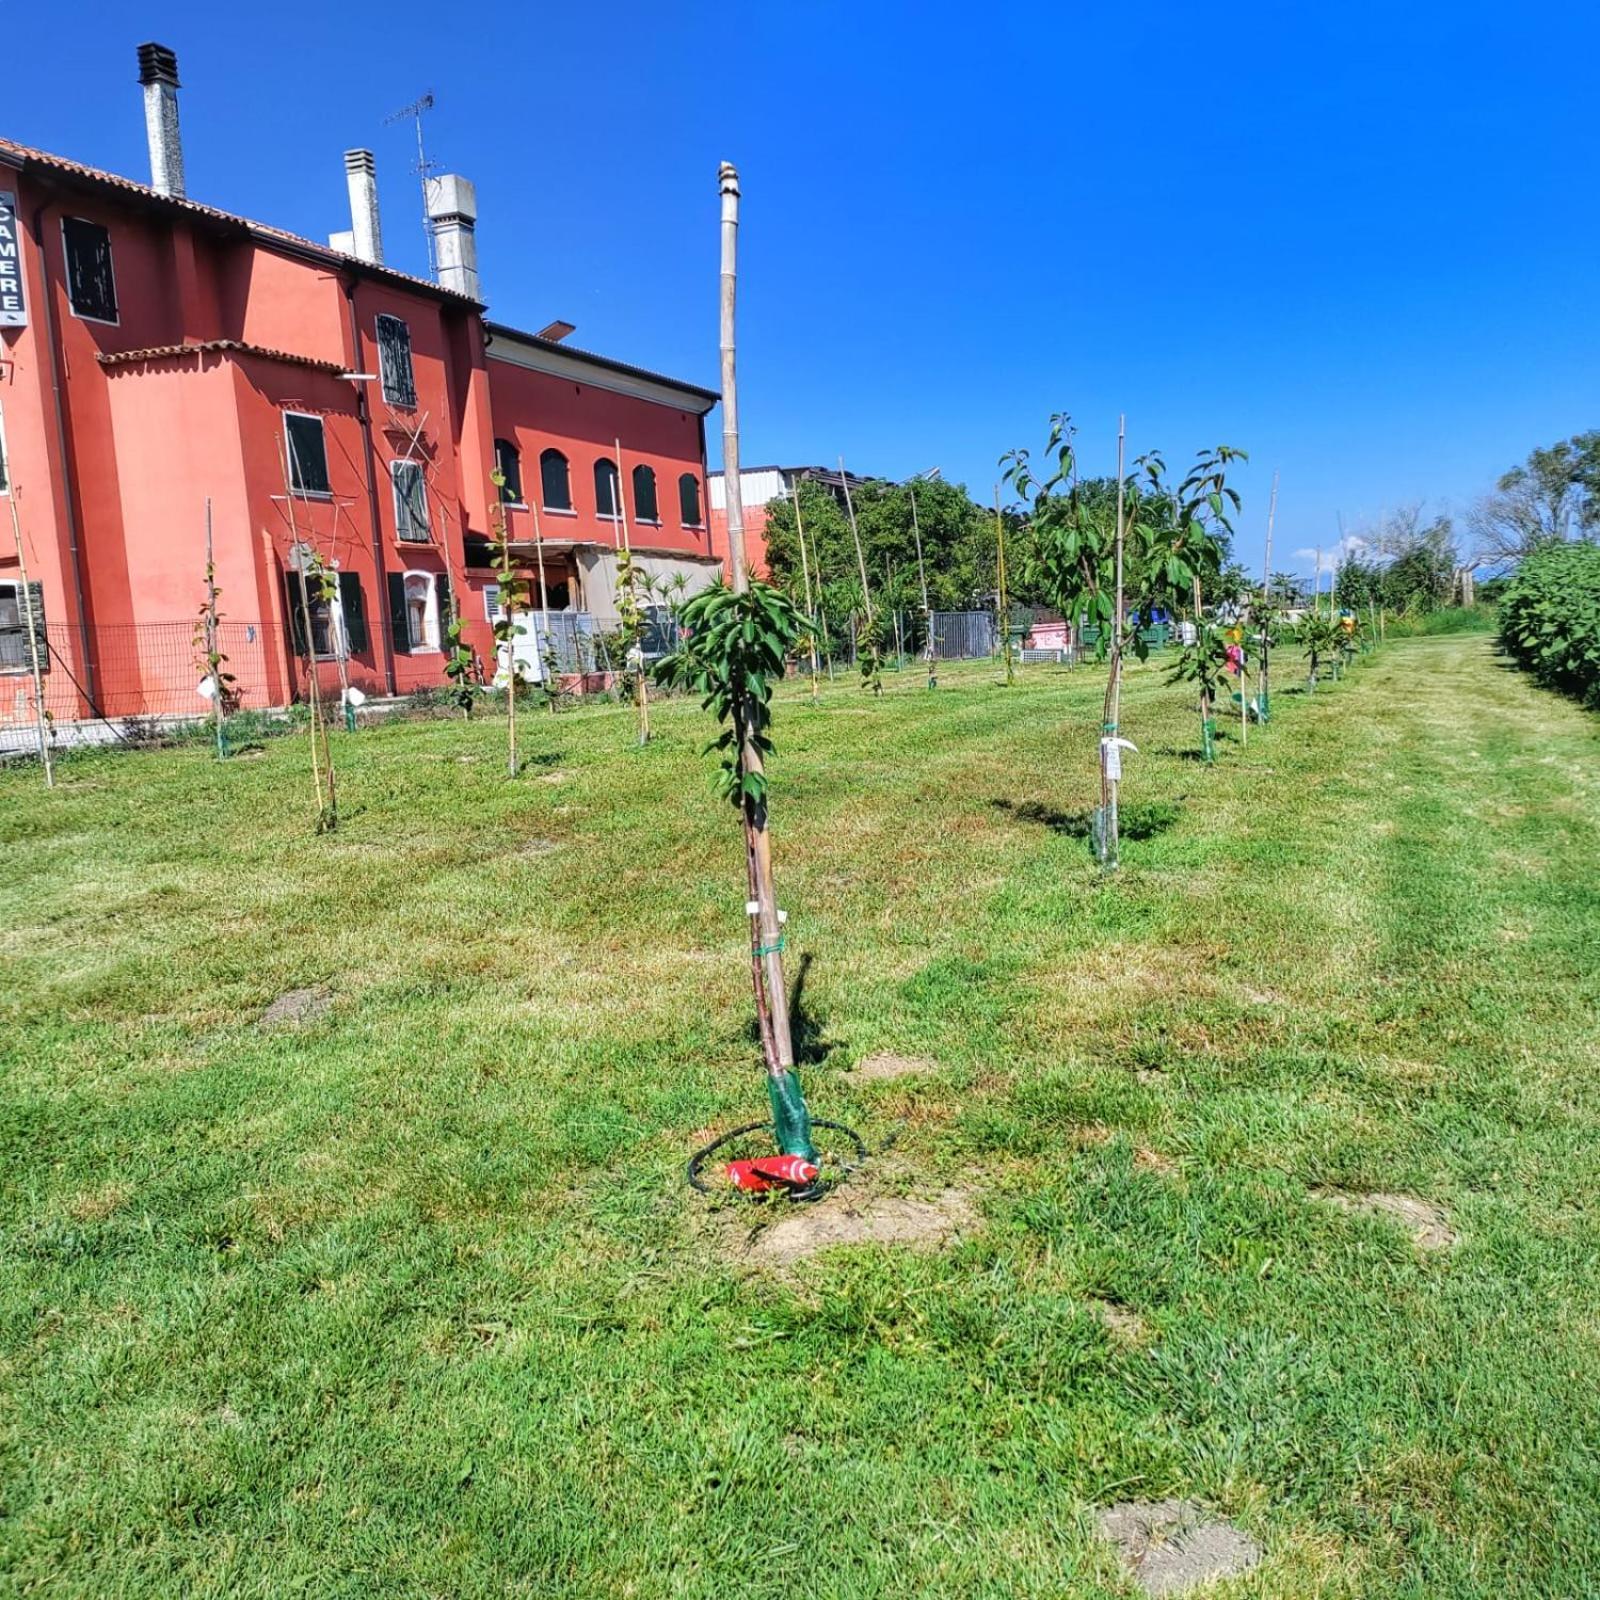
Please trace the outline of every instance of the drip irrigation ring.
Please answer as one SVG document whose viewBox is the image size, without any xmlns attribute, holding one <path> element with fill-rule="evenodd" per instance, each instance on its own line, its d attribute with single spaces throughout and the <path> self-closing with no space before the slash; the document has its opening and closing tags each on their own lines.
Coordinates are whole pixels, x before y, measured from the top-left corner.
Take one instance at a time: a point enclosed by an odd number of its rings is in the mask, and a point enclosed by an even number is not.
<svg viewBox="0 0 1600 1600">
<path fill-rule="evenodd" d="M 772 1122 L 754 1121 L 729 1131 L 695 1153 L 687 1164 L 686 1175 L 689 1185 L 702 1195 L 711 1193 L 711 1187 L 700 1177 L 705 1164 L 718 1151 L 738 1138 L 760 1130 L 775 1131 Z M 811 1124 L 813 1128 L 830 1129 L 846 1135 L 855 1148 L 856 1161 L 842 1164 L 845 1175 L 854 1171 L 868 1158 L 868 1148 L 859 1134 L 847 1125 L 836 1121 L 814 1118 Z M 788 1197 L 794 1201 L 820 1200 L 832 1185 L 820 1179 L 803 1188 L 790 1189 Z"/>
</svg>

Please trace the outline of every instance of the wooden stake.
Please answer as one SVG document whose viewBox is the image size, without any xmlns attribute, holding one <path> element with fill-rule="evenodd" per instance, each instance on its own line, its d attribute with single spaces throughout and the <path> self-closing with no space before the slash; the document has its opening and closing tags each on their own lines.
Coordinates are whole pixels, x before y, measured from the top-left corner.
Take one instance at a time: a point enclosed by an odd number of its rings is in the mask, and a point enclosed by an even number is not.
<svg viewBox="0 0 1600 1600">
<path fill-rule="evenodd" d="M 1115 532 L 1115 595 L 1111 660 L 1103 711 L 1102 738 L 1120 738 L 1120 696 L 1125 618 L 1125 584 L 1124 561 L 1125 529 L 1125 413 L 1119 416 L 1117 493 Z M 1107 762 L 1114 757 L 1120 766 L 1120 749 L 1108 750 L 1101 746 L 1102 827 L 1102 866 L 1111 871 L 1119 865 L 1119 780 L 1110 776 Z"/>
<path fill-rule="evenodd" d="M 628 557 L 628 585 L 631 609 L 638 614 L 636 577 L 633 566 L 622 466 L 622 451 L 619 437 L 615 441 L 617 472 L 617 510 L 620 520 L 621 547 Z M 637 655 L 634 674 L 635 682 L 635 699 L 638 722 L 638 742 L 641 746 L 648 743 L 650 738 L 649 705 L 643 655 L 642 627 L 633 642 Z"/>
<path fill-rule="evenodd" d="M 1269 652 L 1267 620 L 1264 614 L 1259 640 L 1258 683 L 1258 714 L 1265 719 L 1269 714 L 1270 677 L 1269 672 Z M 1270 587 L 1271 577 L 1271 558 L 1279 475 L 1275 470 L 1271 491 L 1264 557 L 1263 600 L 1264 613 L 1270 613 L 1271 601 Z"/>
<path fill-rule="evenodd" d="M 794 1055 L 782 954 L 782 926 L 778 918 L 766 811 L 746 805 L 741 808 L 746 834 L 747 873 L 751 900 L 757 909 L 750 919 L 752 979 L 769 1078 L 782 1082 L 792 1074 Z M 738 219 L 740 190 L 736 168 L 725 161 L 718 170 L 721 199 L 720 324 L 720 358 L 723 417 L 723 462 L 732 588 L 739 594 L 749 588 L 745 547 L 739 452 L 735 333 Z M 740 716 L 737 728 L 745 771 L 756 774 L 763 772 L 762 759 L 747 722 Z"/>
<path fill-rule="evenodd" d="M 1014 672 L 1010 638 L 1004 546 L 1004 527 L 1001 509 L 999 485 L 994 488 L 997 543 L 997 594 L 999 618 L 1006 673 L 1006 685 L 1014 686 Z"/>
<path fill-rule="evenodd" d="M 205 501 L 206 551 L 206 579 L 207 597 L 205 634 L 208 666 L 213 684 L 213 717 L 217 759 L 225 759 L 225 744 L 223 728 L 223 696 L 217 636 L 216 588 L 214 568 L 212 499 L 208 496 Z"/>
<path fill-rule="evenodd" d="M 858 561 L 859 574 L 863 592 L 863 601 L 867 623 L 870 629 L 874 619 L 874 615 L 864 555 L 843 459 L 841 455 L 838 460 L 848 517 Z"/>
<path fill-rule="evenodd" d="M 909 485 L 915 544 L 917 556 L 920 588 L 925 630 L 925 646 L 924 653 L 928 676 L 928 688 L 937 688 L 936 665 L 936 653 L 931 616 L 931 611 L 920 532 L 915 486 L 916 479 L 912 478 Z"/>
<path fill-rule="evenodd" d="M 18 509 L 20 490 L 14 483 L 8 496 L 13 533 L 18 560 L 23 616 L 28 639 L 37 741 L 42 768 L 47 788 L 54 788 L 53 759 L 47 730 L 38 634 L 32 599 Z"/>
<path fill-rule="evenodd" d="M 800 503 L 795 480 L 791 479 L 789 486 L 796 516 L 797 536 L 802 564 L 806 610 L 810 625 L 809 633 L 811 672 L 811 693 L 813 701 L 817 699 L 819 691 L 818 679 L 819 669 L 816 633 L 817 623 L 816 613 L 813 607 L 812 591 Z"/>
<path fill-rule="evenodd" d="M 300 607 L 306 652 L 312 774 L 318 810 L 317 832 L 331 831 L 338 824 L 334 768 L 323 716 L 319 679 L 317 673 L 315 640 L 305 571 L 302 563 L 296 568 L 299 579 Z M 290 529 L 290 550 L 297 563 L 301 562 L 293 487 L 286 447 L 280 442 L 279 449 Z M 323 761 L 327 768 L 327 791 L 325 800 L 322 770 Z M 306 548 L 311 549 L 320 566 L 320 558 L 308 543 Z"/>
</svg>

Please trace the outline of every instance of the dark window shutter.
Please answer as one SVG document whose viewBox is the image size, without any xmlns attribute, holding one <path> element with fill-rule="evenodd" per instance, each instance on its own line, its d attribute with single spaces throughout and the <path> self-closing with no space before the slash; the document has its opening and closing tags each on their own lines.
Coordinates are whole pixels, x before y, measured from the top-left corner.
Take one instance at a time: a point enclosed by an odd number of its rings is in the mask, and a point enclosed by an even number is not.
<svg viewBox="0 0 1600 1600">
<path fill-rule="evenodd" d="M 615 518 L 619 513 L 619 482 L 616 464 L 610 458 L 602 457 L 595 461 L 593 472 L 596 501 L 596 515 L 603 518 Z"/>
<path fill-rule="evenodd" d="M 387 587 L 393 648 L 396 653 L 410 653 L 411 648 L 409 623 L 407 613 L 404 574 L 390 572 L 387 576 Z"/>
<path fill-rule="evenodd" d="M 286 412 L 285 423 L 292 489 L 302 493 L 329 494 L 330 486 L 323 419 L 318 416 Z"/>
<path fill-rule="evenodd" d="M 552 447 L 542 452 L 540 458 L 542 502 L 546 509 L 569 511 L 572 507 L 568 459 L 562 452 Z"/>
<path fill-rule="evenodd" d="M 364 597 L 359 576 L 353 572 L 341 571 L 339 575 L 340 595 L 349 654 L 365 654 L 368 648 L 368 631 L 364 608 Z"/>
<path fill-rule="evenodd" d="M 632 472 L 635 505 L 634 514 L 638 520 L 655 522 L 659 520 L 655 471 L 648 466 L 639 464 Z"/>
<path fill-rule="evenodd" d="M 380 372 L 384 399 L 388 403 L 404 407 L 416 407 L 416 398 L 411 343 L 408 325 L 402 319 L 381 313 L 376 319 L 376 333 L 380 357 Z"/>
<path fill-rule="evenodd" d="M 42 582 L 30 581 L 27 586 L 30 605 L 34 639 L 37 649 L 37 658 L 41 672 L 48 672 L 50 668 L 50 657 L 46 625 Z M 26 635 L 28 617 L 25 612 L 23 620 Z"/>
<path fill-rule="evenodd" d="M 447 574 L 438 574 L 435 578 L 440 635 L 440 646 L 444 649 L 449 649 L 449 629 L 454 620 L 454 612 L 452 592 Z"/>
<path fill-rule="evenodd" d="M 77 315 L 115 323 L 118 317 L 109 233 L 103 226 L 83 219 L 68 217 L 63 220 L 63 235 L 70 305 Z"/>
<path fill-rule="evenodd" d="M 502 503 L 523 504 L 523 492 L 520 468 L 520 456 L 514 444 L 504 439 L 495 439 L 494 446 L 497 468 L 504 480 L 500 488 L 500 499 Z"/>
<path fill-rule="evenodd" d="M 308 656 L 309 651 L 305 628 L 305 617 L 302 605 L 303 578 L 297 573 L 288 571 L 285 575 L 286 602 L 289 620 L 289 636 L 293 652 L 300 657 Z"/>
<path fill-rule="evenodd" d="M 703 521 L 698 479 L 693 473 L 684 473 L 679 480 L 681 522 L 688 526 L 699 526 Z"/>
</svg>

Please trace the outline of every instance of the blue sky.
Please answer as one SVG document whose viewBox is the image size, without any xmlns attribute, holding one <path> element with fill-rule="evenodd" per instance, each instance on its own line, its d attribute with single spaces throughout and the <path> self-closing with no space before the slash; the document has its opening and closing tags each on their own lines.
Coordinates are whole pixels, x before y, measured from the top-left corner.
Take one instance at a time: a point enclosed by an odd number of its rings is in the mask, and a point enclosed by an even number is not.
<svg viewBox="0 0 1600 1600">
<path fill-rule="evenodd" d="M 1461 507 L 1531 447 L 1600 424 L 1599 119 L 1593 85 L 1600 12 L 1588 5 L 1057 5 L 539 5 L 225 8 L 208 2 L 10 10 L 0 132 L 143 179 L 147 174 L 133 47 L 151 37 L 179 52 L 189 188 L 194 197 L 320 238 L 346 224 L 341 151 L 360 144 L 377 150 L 389 259 L 417 271 L 425 260 L 408 125 L 382 126 L 384 115 L 431 88 L 430 155 L 478 183 L 482 274 L 493 315 L 534 329 L 559 316 L 579 324 L 573 342 L 706 384 L 716 384 L 716 163 L 731 158 L 743 173 L 741 397 L 745 461 L 833 461 L 897 477 L 936 464 L 987 497 L 1006 447 L 1040 440 L 1053 409 L 1076 416 L 1087 468 L 1109 468 L 1121 410 L 1135 451 L 1159 444 L 1173 464 L 1219 440 L 1248 448 L 1239 553 L 1258 561 L 1272 470 L 1282 473 L 1275 566 L 1398 503 Z"/>
</svg>

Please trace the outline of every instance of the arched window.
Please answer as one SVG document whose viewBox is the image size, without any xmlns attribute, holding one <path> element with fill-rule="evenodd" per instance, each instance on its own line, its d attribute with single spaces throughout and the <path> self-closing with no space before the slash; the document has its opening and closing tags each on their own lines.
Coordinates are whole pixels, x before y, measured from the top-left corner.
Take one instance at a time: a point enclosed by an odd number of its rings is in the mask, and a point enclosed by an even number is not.
<svg viewBox="0 0 1600 1600">
<path fill-rule="evenodd" d="M 596 502 L 596 513 L 598 517 L 614 519 L 620 515 L 619 502 L 619 477 L 616 463 L 609 458 L 601 457 L 596 460 L 594 467 L 594 479 Z"/>
<path fill-rule="evenodd" d="M 632 469 L 632 483 L 634 502 L 634 517 L 641 522 L 658 523 L 660 519 L 657 499 L 656 476 L 653 468 L 641 464 Z"/>
<path fill-rule="evenodd" d="M 511 441 L 498 437 L 494 443 L 496 469 L 503 479 L 499 491 L 499 497 L 502 504 L 520 505 L 524 503 L 519 452 Z"/>
<path fill-rule="evenodd" d="M 541 490 L 542 505 L 546 510 L 569 511 L 573 509 L 572 503 L 568 459 L 561 451 L 552 447 L 544 450 L 540 456 Z"/>
<path fill-rule="evenodd" d="M 699 480 L 697 475 L 692 473 L 684 473 L 679 477 L 680 514 L 683 525 L 687 527 L 700 527 L 703 523 Z"/>
</svg>

